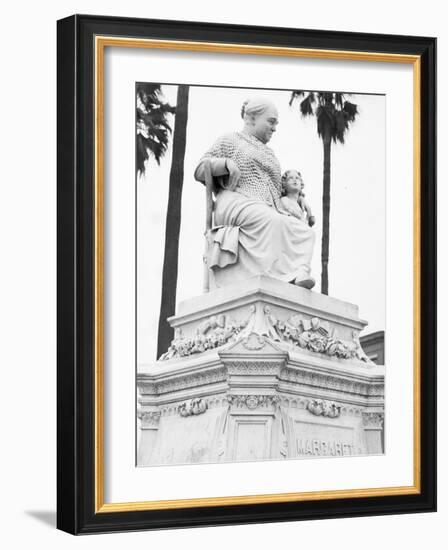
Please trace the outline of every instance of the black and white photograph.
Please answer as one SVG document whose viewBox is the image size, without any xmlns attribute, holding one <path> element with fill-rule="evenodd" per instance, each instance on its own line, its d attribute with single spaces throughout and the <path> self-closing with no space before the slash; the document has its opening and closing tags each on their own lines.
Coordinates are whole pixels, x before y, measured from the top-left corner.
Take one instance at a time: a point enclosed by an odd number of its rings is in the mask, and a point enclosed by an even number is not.
<svg viewBox="0 0 448 550">
<path fill-rule="evenodd" d="M 38 3 L 26 0 L 5 4 L 2 34 L 2 147 L 1 254 L 2 475 L 2 545 L 5 549 L 86 550 L 119 550 L 128 545 L 160 550 L 271 550 L 280 546 L 341 550 L 421 550 L 445 539 L 448 514 L 447 438 L 448 410 L 437 390 L 448 386 L 448 368 L 436 368 L 448 327 L 443 305 L 448 304 L 447 217 L 443 208 L 448 201 L 447 168 L 448 135 L 439 123 L 448 117 L 448 31 L 442 2 L 309 2 L 173 1 L 157 2 L 102 0 Z"/>
<path fill-rule="evenodd" d="M 386 454 L 385 371 L 387 354 L 385 266 L 386 254 L 386 95 L 362 90 L 315 90 L 305 89 L 263 89 L 169 83 L 137 82 L 135 86 L 136 242 L 136 466 L 146 466 L 348 457 Z"/>
</svg>

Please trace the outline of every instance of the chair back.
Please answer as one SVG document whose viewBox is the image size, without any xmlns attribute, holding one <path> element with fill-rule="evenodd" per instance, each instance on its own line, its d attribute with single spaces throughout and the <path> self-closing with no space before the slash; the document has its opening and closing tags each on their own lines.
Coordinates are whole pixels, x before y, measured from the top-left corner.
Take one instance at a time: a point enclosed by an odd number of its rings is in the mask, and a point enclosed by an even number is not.
<svg viewBox="0 0 448 550">
<path fill-rule="evenodd" d="M 213 224 L 213 190 L 214 184 L 211 169 L 211 164 L 209 160 L 205 160 L 204 163 L 205 187 L 205 211 L 206 209 L 205 218 L 205 245 L 203 257 L 204 267 L 204 275 L 203 290 L 205 294 L 210 291 L 210 272 L 207 261 L 209 242 L 209 234 Z"/>
</svg>

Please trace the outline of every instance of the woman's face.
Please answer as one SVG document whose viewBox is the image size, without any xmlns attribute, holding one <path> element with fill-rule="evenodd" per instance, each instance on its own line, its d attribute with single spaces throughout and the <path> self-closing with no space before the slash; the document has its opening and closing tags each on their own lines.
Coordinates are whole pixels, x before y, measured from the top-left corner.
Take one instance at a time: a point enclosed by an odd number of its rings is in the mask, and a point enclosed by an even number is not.
<svg viewBox="0 0 448 550">
<path fill-rule="evenodd" d="M 258 139 L 264 143 L 267 143 L 271 138 L 276 129 L 278 122 L 278 114 L 277 109 L 273 106 L 269 106 L 263 113 L 254 117 L 253 120 L 252 132 Z"/>
</svg>

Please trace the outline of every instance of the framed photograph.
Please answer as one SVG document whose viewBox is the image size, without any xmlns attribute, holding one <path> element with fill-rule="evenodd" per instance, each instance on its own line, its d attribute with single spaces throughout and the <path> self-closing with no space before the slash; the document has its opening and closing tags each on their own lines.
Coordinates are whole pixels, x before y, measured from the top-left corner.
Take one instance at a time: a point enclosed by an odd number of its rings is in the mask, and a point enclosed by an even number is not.
<svg viewBox="0 0 448 550">
<path fill-rule="evenodd" d="M 432 38 L 75 15 L 58 23 L 58 528 L 73 534 L 434 511 L 436 507 L 436 335 L 435 96 L 436 40 Z"/>
</svg>

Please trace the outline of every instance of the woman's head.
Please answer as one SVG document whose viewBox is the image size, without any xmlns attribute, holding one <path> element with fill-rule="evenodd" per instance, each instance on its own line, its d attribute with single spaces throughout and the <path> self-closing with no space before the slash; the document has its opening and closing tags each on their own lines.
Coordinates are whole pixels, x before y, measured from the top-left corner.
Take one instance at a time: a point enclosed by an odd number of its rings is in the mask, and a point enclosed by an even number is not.
<svg viewBox="0 0 448 550">
<path fill-rule="evenodd" d="M 278 112 L 274 104 L 270 101 L 264 98 L 252 98 L 244 101 L 241 111 L 241 115 L 244 121 L 245 130 L 249 133 L 255 136 L 264 143 L 266 143 L 271 139 L 273 132 L 275 132 L 278 121 Z"/>
<path fill-rule="evenodd" d="M 282 176 L 282 195 L 300 193 L 304 187 L 304 184 L 302 176 L 300 172 L 294 169 L 290 169 L 285 172 Z"/>
</svg>

